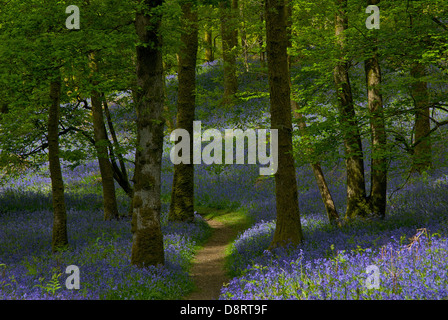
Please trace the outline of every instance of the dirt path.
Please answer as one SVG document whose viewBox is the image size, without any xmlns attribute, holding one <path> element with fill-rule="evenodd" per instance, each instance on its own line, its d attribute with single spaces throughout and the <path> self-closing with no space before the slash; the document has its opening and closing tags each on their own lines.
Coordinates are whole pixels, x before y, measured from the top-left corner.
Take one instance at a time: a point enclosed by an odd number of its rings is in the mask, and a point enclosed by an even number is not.
<svg viewBox="0 0 448 320">
<path fill-rule="evenodd" d="M 196 290 L 185 298 L 187 300 L 217 300 L 224 282 L 225 284 L 229 280 L 225 273 L 224 265 L 225 261 L 225 251 L 226 247 L 234 235 L 233 229 L 216 220 L 209 220 L 208 223 L 213 229 L 213 233 L 202 249 L 197 252 L 192 268 L 190 272 L 196 285 Z"/>
</svg>

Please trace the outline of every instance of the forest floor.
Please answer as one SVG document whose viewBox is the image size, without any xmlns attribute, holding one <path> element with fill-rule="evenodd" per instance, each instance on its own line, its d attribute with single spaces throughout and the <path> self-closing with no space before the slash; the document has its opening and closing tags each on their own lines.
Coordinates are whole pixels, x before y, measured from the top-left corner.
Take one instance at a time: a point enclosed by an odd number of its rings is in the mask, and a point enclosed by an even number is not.
<svg viewBox="0 0 448 320">
<path fill-rule="evenodd" d="M 194 281 L 196 287 L 194 291 L 184 298 L 187 300 L 214 300 L 218 299 L 222 286 L 230 280 L 226 268 L 226 258 L 229 245 L 235 238 L 240 231 L 249 223 L 242 213 L 236 212 L 228 212 L 221 210 L 214 210 L 212 214 L 208 214 L 204 216 L 212 229 L 212 234 L 200 250 L 196 253 L 190 273 Z"/>
</svg>

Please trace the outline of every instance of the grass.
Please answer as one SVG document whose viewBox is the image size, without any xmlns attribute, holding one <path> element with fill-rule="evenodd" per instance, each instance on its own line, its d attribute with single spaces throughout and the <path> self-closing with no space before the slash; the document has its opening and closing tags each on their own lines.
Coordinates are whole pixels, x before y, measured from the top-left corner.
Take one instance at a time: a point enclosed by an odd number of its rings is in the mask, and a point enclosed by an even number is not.
<svg viewBox="0 0 448 320">
<path fill-rule="evenodd" d="M 242 207 L 236 209 L 218 209 L 211 207 L 196 207 L 196 212 L 201 215 L 204 219 L 208 220 L 213 219 L 220 222 L 224 223 L 228 227 L 232 229 L 235 233 L 239 233 L 243 231 L 249 227 L 254 221 L 246 214 L 246 210 Z"/>
</svg>

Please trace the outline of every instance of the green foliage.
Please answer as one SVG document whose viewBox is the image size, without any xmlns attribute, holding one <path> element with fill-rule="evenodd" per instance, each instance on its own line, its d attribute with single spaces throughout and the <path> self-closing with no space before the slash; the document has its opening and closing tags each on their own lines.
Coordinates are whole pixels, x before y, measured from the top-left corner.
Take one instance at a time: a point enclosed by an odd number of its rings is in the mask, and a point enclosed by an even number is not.
<svg viewBox="0 0 448 320">
<path fill-rule="evenodd" d="M 57 291 L 62 288 L 61 283 L 60 285 L 59 279 L 62 274 L 63 273 L 54 273 L 51 278 L 46 284 L 42 284 L 45 279 L 44 277 L 40 277 L 39 280 L 40 284 L 39 285 L 35 285 L 34 287 L 38 287 L 42 289 L 44 291 L 54 296 L 56 292 Z"/>
<path fill-rule="evenodd" d="M 133 63 L 129 63 L 134 52 L 135 33 L 133 23 L 134 11 L 133 4 L 114 0 L 85 2 L 79 5 L 82 23 L 80 29 L 75 31 L 69 30 L 65 27 L 65 8 L 70 4 L 66 1 L 39 1 L 35 0 L 30 2 L 10 1 L 3 6 L 0 16 L 2 22 L 0 36 L 0 105 L 2 109 L 0 136 L 1 151 L 0 164 L 5 175 L 11 175 L 31 166 L 40 166 L 45 159 L 42 152 L 46 147 L 46 129 L 49 83 L 56 69 L 61 71 L 63 81 L 61 103 L 65 105 L 61 109 L 61 155 L 75 166 L 92 154 L 93 149 L 86 136 L 91 135 L 90 120 L 91 115 L 85 107 L 92 90 L 92 77 L 88 57 L 89 53 L 96 52 L 100 72 L 94 75 L 98 85 L 95 89 L 103 93 L 109 93 L 116 90 L 126 90 L 130 88 L 135 76 Z"/>
<path fill-rule="evenodd" d="M 7 282 L 6 277 L 7 264 L 0 263 L 0 289 L 3 290 L 7 287 L 12 285 L 12 284 Z M 9 278 L 12 283 L 16 283 L 16 281 L 14 275 L 13 275 L 10 277 Z"/>
<path fill-rule="evenodd" d="M 437 105 L 440 100 L 446 105 L 446 85 L 439 85 L 446 82 L 446 50 L 446 41 L 441 40 L 446 34 L 446 23 L 444 28 L 433 19 L 446 21 L 447 4 L 443 1 L 393 2 L 381 2 L 379 6 L 380 10 L 381 24 L 379 30 L 368 30 L 365 26 L 366 16 L 364 3 L 348 1 L 347 14 L 349 26 L 345 33 L 346 43 L 343 55 L 350 63 L 350 78 L 360 131 L 364 141 L 365 159 L 381 156 L 377 153 L 373 154 L 369 143 L 370 137 L 369 116 L 366 104 L 366 88 L 363 64 L 376 44 L 381 63 L 382 73 L 381 92 L 385 109 L 385 117 L 388 140 L 386 158 L 398 165 L 398 170 L 390 173 L 407 172 L 411 161 L 414 130 L 414 101 L 409 92 L 410 83 L 417 81 L 410 76 L 410 69 L 415 62 L 426 64 L 429 71 L 425 79 L 428 83 L 431 104 L 436 106 L 432 112 L 438 120 L 432 121 L 432 126 L 448 117 L 447 110 L 438 109 Z M 315 2 L 304 0 L 294 0 L 293 5 L 293 17 L 291 21 L 291 39 L 292 45 L 289 49 L 292 63 L 292 95 L 299 104 L 301 113 L 305 116 L 308 127 L 305 136 L 295 136 L 295 149 L 298 155 L 297 166 L 317 159 L 325 164 L 334 163 L 339 157 L 344 129 L 338 119 L 332 74 L 335 63 L 341 54 L 335 45 L 334 30 L 334 13 L 336 9 L 334 1 Z M 434 131 L 431 136 L 433 143 L 442 137 Z M 372 36 L 379 38 L 376 42 L 372 42 Z M 311 146 L 314 153 L 309 152 Z"/>
</svg>

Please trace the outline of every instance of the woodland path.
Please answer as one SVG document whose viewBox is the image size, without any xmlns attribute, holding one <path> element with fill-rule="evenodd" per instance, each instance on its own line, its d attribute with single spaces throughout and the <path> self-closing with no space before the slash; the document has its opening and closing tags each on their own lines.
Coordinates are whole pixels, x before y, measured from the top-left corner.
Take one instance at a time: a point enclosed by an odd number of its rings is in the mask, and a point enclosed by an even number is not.
<svg viewBox="0 0 448 320">
<path fill-rule="evenodd" d="M 196 290 L 184 298 L 187 300 L 214 300 L 218 299 L 223 284 L 229 281 L 225 269 L 225 251 L 227 246 L 235 235 L 235 231 L 229 226 L 221 222 L 212 219 L 207 221 L 213 230 L 213 233 L 204 245 L 203 248 L 196 253 L 190 273 L 196 286 Z"/>
</svg>

